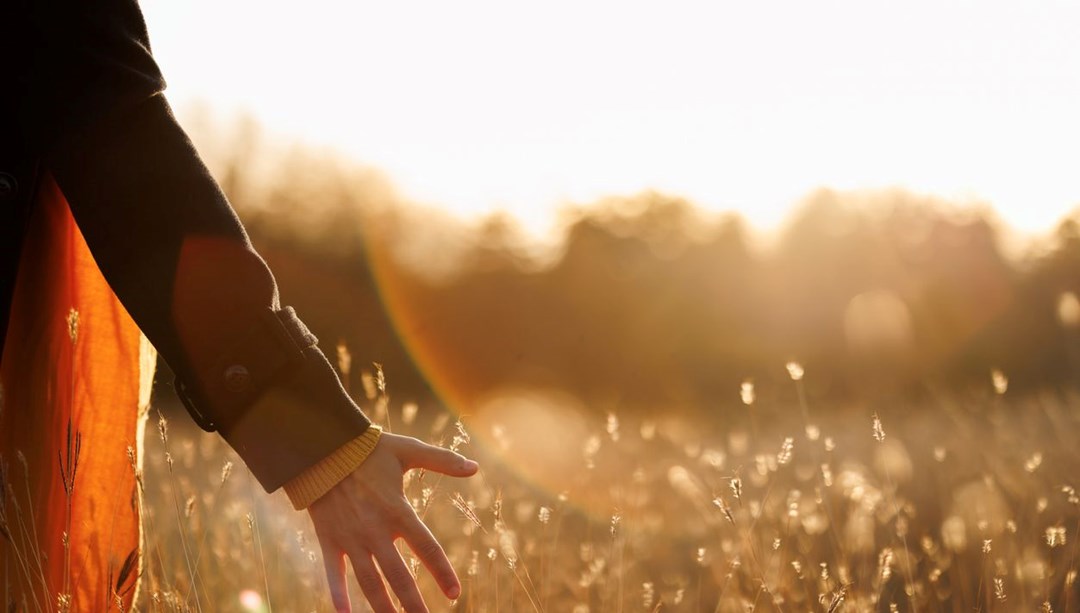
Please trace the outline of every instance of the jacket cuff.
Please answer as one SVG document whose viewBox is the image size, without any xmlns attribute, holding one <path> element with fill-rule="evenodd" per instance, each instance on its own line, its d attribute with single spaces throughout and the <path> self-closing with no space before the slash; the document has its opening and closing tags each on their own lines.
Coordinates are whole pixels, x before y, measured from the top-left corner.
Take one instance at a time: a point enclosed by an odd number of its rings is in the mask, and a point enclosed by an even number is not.
<svg viewBox="0 0 1080 613">
<path fill-rule="evenodd" d="M 295 509 L 300 510 L 305 509 L 358 468 L 374 450 L 382 433 L 381 427 L 372 424 L 365 433 L 349 442 L 297 476 L 285 483 L 283 487 Z"/>
<path fill-rule="evenodd" d="M 304 350 L 304 359 L 295 371 L 284 373 L 276 383 L 266 389 L 250 407 L 231 423 L 230 427 L 221 429 L 221 434 L 240 456 L 266 491 L 274 491 L 366 432 L 371 424 L 342 387 L 333 368 L 317 346 Z"/>
<path fill-rule="evenodd" d="M 249 327 L 213 360 L 196 369 L 194 383 L 190 386 L 178 377 L 175 384 L 177 394 L 199 426 L 207 431 L 225 431 L 272 385 L 279 381 L 282 375 L 296 370 L 304 360 L 304 351 L 317 346 L 318 340 L 296 315 L 291 306 L 280 310 L 263 310 L 257 313 Z"/>
<path fill-rule="evenodd" d="M 214 358 L 205 360 L 202 368 L 194 369 L 194 376 L 177 381 L 177 392 L 197 423 L 207 431 L 218 431 L 242 458 L 262 486 L 269 492 L 277 489 L 366 432 L 371 424 L 343 388 L 332 366 L 316 345 L 317 340 L 290 308 L 267 310 L 251 320 L 250 328 L 234 337 Z"/>
</svg>

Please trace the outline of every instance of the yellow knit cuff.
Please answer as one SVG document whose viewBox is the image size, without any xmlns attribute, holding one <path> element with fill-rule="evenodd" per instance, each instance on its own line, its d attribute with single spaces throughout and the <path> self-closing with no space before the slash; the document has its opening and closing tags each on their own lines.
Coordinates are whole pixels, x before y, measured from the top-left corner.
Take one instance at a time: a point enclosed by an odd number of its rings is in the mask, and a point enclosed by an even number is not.
<svg viewBox="0 0 1080 613">
<path fill-rule="evenodd" d="M 363 434 L 344 445 L 314 465 L 310 467 L 283 485 L 285 491 L 296 510 L 305 509 L 359 467 L 374 449 L 382 433 L 381 427 L 372 424 Z"/>
</svg>

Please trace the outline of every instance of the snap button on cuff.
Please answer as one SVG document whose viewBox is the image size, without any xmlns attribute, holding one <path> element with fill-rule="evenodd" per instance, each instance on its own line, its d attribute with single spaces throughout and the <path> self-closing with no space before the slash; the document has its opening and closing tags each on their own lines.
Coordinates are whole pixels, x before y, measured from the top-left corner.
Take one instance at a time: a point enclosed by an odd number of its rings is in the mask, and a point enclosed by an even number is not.
<svg viewBox="0 0 1080 613">
<path fill-rule="evenodd" d="M 227 390 L 231 392 L 238 393 L 246 391 L 249 387 L 251 382 L 251 376 L 247 368 L 241 365 L 231 365 L 224 370 L 224 385 Z"/>
</svg>

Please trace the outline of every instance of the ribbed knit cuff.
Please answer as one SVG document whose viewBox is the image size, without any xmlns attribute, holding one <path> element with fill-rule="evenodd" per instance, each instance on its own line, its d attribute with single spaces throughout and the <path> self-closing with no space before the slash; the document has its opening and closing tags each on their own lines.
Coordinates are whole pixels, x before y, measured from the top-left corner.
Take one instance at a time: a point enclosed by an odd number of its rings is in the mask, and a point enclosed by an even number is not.
<svg viewBox="0 0 1080 613">
<path fill-rule="evenodd" d="M 328 456 L 284 484 L 283 487 L 294 507 L 298 510 L 305 509 L 359 467 L 374 449 L 382 433 L 381 427 L 372 424 L 363 434 L 342 446 Z"/>
</svg>

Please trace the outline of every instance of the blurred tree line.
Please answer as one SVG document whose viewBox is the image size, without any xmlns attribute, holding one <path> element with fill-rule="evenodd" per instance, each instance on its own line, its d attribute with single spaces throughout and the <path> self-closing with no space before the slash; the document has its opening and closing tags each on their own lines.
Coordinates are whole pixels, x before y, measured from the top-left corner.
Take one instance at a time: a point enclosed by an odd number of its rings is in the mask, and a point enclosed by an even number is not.
<svg viewBox="0 0 1080 613">
<path fill-rule="evenodd" d="M 298 147 L 272 150 L 255 124 L 243 123 L 218 141 L 195 128 L 196 139 L 260 250 L 276 274 L 285 302 L 298 307 L 331 356 L 336 342 L 345 342 L 357 363 L 380 361 L 399 400 L 431 398 L 431 377 L 453 380 L 456 396 L 469 402 L 507 386 L 547 386 L 572 392 L 588 403 L 634 407 L 710 407 L 738 402 L 740 383 L 750 378 L 762 391 L 788 377 L 783 365 L 793 359 L 805 366 L 808 390 L 818 398 L 867 399 L 975 386 L 989 390 L 992 369 L 1006 373 L 1012 391 L 1076 385 L 1080 344 L 1080 225 L 1071 219 L 1019 256 L 1005 257 L 1002 230 L 983 213 L 957 210 L 947 202 L 898 190 L 847 193 L 819 190 L 802 201 L 767 247 L 760 246 L 737 215 L 708 215 L 684 199 L 648 192 L 566 210 L 566 232 L 560 244 L 538 252 L 509 218 L 496 215 L 470 228 L 440 213 L 404 202 L 384 177 L 328 153 Z"/>
</svg>

